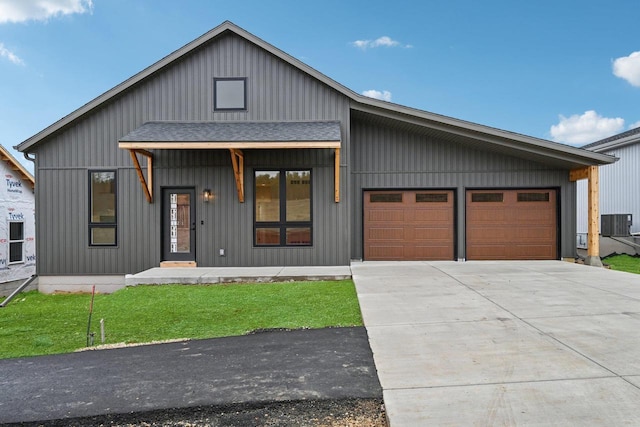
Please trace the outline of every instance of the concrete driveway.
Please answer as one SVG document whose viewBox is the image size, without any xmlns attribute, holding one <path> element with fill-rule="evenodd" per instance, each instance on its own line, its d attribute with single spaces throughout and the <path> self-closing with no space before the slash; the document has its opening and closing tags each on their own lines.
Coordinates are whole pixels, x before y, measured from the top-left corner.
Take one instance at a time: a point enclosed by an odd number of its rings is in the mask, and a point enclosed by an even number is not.
<svg viewBox="0 0 640 427">
<path fill-rule="evenodd" d="M 352 271 L 391 426 L 437 426 L 588 425 L 640 425 L 640 276 L 558 261 L 486 262 L 365 262 L 352 264 Z"/>
</svg>

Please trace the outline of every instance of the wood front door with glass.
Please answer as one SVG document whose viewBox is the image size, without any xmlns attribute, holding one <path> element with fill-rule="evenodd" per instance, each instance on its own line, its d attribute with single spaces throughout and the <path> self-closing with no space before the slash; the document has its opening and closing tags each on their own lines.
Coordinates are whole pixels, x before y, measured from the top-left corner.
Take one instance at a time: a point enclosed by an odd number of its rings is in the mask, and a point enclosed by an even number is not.
<svg viewBox="0 0 640 427">
<path fill-rule="evenodd" d="M 163 252 L 162 256 L 164 261 L 195 261 L 195 236 L 196 228 L 195 205 L 195 188 L 164 188 L 162 191 L 162 238 Z"/>
</svg>

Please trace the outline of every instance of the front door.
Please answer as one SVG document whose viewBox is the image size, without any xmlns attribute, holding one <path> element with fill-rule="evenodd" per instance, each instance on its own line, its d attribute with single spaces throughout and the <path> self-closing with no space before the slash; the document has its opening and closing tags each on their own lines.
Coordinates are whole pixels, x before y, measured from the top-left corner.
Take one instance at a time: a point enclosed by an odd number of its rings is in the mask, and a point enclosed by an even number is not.
<svg viewBox="0 0 640 427">
<path fill-rule="evenodd" d="M 163 244 L 162 256 L 164 261 L 195 261 L 195 232 L 196 228 L 195 207 L 195 188 L 162 188 L 162 246 Z"/>
</svg>

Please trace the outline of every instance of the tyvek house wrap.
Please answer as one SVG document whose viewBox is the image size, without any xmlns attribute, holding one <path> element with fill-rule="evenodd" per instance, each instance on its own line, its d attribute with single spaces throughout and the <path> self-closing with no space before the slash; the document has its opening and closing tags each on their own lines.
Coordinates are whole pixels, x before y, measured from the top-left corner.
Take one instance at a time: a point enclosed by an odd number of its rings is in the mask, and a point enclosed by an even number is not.
<svg viewBox="0 0 640 427">
<path fill-rule="evenodd" d="M 0 161 L 0 283 L 26 279 L 35 273 L 36 256 L 35 251 L 35 197 L 29 182 L 24 180 L 20 176 L 10 169 L 7 163 Z M 23 222 L 22 262 L 9 263 L 10 230 L 10 222 Z"/>
</svg>

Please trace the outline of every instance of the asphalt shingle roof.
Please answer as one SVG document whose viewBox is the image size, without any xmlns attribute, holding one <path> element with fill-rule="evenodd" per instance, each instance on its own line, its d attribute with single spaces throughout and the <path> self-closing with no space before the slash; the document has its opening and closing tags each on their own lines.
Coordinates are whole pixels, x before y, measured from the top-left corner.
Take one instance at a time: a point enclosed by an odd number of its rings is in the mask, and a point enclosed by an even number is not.
<svg viewBox="0 0 640 427">
<path fill-rule="evenodd" d="M 266 142 L 299 141 L 341 141 L 340 121 L 273 122 L 192 122 L 154 121 L 145 123 L 119 140 L 123 142 Z"/>
</svg>

